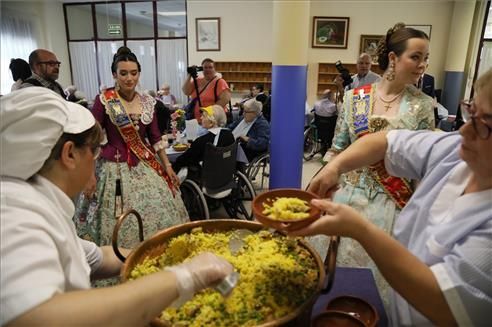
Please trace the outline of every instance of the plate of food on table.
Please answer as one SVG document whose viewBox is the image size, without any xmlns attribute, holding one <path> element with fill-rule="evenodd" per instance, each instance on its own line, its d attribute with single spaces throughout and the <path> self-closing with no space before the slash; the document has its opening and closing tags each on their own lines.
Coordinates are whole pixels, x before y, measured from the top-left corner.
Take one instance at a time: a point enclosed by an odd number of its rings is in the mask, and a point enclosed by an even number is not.
<svg viewBox="0 0 492 327">
<path fill-rule="evenodd" d="M 172 147 L 175 151 L 182 152 L 187 150 L 189 146 L 188 144 L 180 143 L 176 143 L 178 144 L 174 144 Z"/>
</svg>

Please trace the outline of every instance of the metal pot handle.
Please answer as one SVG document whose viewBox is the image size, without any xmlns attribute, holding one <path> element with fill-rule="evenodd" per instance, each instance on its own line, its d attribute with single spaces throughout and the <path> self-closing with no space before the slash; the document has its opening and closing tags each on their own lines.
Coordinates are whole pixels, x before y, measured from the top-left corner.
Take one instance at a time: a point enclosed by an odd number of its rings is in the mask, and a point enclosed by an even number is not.
<svg viewBox="0 0 492 327">
<path fill-rule="evenodd" d="M 326 257 L 324 261 L 324 266 L 326 277 L 326 285 L 321 291 L 322 294 L 327 294 L 331 289 L 334 281 L 336 268 L 336 263 L 338 247 L 340 242 L 340 236 L 331 236 L 329 245 Z"/>
<path fill-rule="evenodd" d="M 119 249 L 118 244 L 118 238 L 119 230 L 122 224 L 127 217 L 132 213 L 137 219 L 139 231 L 139 239 L 141 242 L 144 241 L 143 226 L 142 219 L 140 215 L 137 211 L 133 209 L 129 209 L 120 216 L 117 220 L 117 222 L 113 230 L 112 241 L 112 247 L 115 254 L 120 260 L 124 263 L 126 259 L 122 254 Z"/>
</svg>

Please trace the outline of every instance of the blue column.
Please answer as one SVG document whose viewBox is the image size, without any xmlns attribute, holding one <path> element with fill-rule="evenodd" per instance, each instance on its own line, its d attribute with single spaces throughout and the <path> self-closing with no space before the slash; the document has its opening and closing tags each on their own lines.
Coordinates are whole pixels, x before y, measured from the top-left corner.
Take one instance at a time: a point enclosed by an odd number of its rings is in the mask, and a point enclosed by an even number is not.
<svg viewBox="0 0 492 327">
<path fill-rule="evenodd" d="M 272 85 L 271 120 L 270 166 L 270 179 L 269 184 L 271 189 L 280 188 L 300 188 L 302 180 L 303 138 L 307 76 L 307 43 L 306 38 L 308 34 L 310 1 L 273 1 L 273 52 Z"/>
<path fill-rule="evenodd" d="M 270 188 L 300 188 L 302 183 L 303 143 L 304 119 L 305 112 L 306 90 L 307 66 L 290 66 L 274 65 L 272 68 L 272 81 L 271 143 L 270 176 Z"/>
</svg>

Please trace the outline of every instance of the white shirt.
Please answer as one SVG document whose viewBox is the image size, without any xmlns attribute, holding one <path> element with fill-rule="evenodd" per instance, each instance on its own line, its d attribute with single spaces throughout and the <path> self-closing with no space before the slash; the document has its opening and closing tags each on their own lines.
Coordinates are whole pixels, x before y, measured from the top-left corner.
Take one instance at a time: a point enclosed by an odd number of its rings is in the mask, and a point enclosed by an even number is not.
<svg viewBox="0 0 492 327">
<path fill-rule="evenodd" d="M 246 136 L 249 131 L 255 122 L 257 118 L 250 122 L 246 122 L 243 117 L 240 123 L 236 126 L 232 132 L 234 136 L 235 140 L 236 139 L 242 136 Z"/>
<path fill-rule="evenodd" d="M 1 290 L 0 294 L 1 304 L 1 324 L 3 325 L 59 293 L 90 288 L 90 268 L 88 260 L 96 270 L 101 262 L 102 254 L 96 244 L 78 239 L 72 220 L 74 205 L 70 198 L 56 186 L 42 176 L 36 175 L 29 181 L 1 176 L 1 262 L 0 266 Z"/>
<path fill-rule="evenodd" d="M 316 115 L 323 117 L 332 117 L 337 115 L 337 108 L 336 104 L 332 102 L 328 99 L 324 99 L 317 101 L 314 106 L 314 111 Z"/>
<path fill-rule="evenodd" d="M 346 92 L 348 90 L 357 88 L 366 85 L 375 83 L 380 81 L 381 77 L 381 76 L 369 70 L 367 74 L 366 75 L 362 77 L 357 74 L 356 74 L 352 76 L 353 82 L 345 88 Z"/>
<path fill-rule="evenodd" d="M 422 180 L 409 202 L 401 212 L 395 223 L 393 236 L 431 269 L 456 320 L 460 326 L 489 326 L 492 306 L 492 189 L 467 194 L 463 194 L 471 173 L 466 163 L 459 158 L 458 153 L 462 139 L 458 133 L 427 132 L 429 131 L 414 132 L 405 130 L 394 130 L 387 133 L 388 147 L 385 159 L 386 168 L 391 175 L 413 179 Z M 392 326 L 432 326 L 431 322 L 418 312 L 400 296 L 395 293 L 391 302 Z"/>
</svg>

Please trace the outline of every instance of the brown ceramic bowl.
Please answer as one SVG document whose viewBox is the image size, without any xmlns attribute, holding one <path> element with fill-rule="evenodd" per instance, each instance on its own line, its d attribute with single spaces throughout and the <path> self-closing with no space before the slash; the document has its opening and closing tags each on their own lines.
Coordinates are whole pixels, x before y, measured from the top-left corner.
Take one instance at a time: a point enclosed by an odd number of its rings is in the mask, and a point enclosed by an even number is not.
<svg viewBox="0 0 492 327">
<path fill-rule="evenodd" d="M 311 327 L 368 327 L 364 323 L 350 314 L 345 312 L 330 310 L 331 311 L 326 311 L 318 315 L 312 320 Z"/>
<path fill-rule="evenodd" d="M 289 229 L 298 229 L 308 225 L 312 222 L 320 217 L 321 213 L 319 209 L 310 205 L 310 200 L 319 198 L 316 194 L 298 189 L 288 188 L 283 189 L 277 189 L 265 192 L 257 196 L 253 199 L 252 206 L 253 213 L 258 221 L 266 226 L 275 228 L 280 223 L 284 223 L 289 224 Z M 310 207 L 309 217 L 295 220 L 287 220 L 273 219 L 264 214 L 263 215 L 264 205 L 266 204 L 271 205 L 276 199 L 282 197 L 288 197 L 297 198 L 306 201 Z"/>
<path fill-rule="evenodd" d="M 376 310 L 371 304 L 364 300 L 360 298 L 352 296 L 341 296 L 331 300 L 327 305 L 326 310 L 331 311 L 339 311 L 351 314 L 353 316 L 363 322 L 366 326 L 371 327 L 375 327 L 379 319 L 378 314 Z"/>
<path fill-rule="evenodd" d="M 172 146 L 175 151 L 180 152 L 184 151 L 188 149 L 188 144 L 175 144 Z"/>
</svg>

